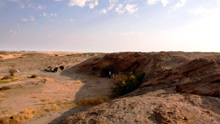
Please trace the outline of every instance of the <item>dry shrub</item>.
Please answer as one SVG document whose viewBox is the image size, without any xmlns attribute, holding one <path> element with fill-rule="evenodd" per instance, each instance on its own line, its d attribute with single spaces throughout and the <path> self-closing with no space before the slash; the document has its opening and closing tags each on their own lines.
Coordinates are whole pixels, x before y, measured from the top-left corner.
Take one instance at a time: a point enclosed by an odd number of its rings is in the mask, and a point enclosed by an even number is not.
<svg viewBox="0 0 220 124">
<path fill-rule="evenodd" d="M 18 71 L 14 69 L 10 69 L 9 72 L 10 76 L 12 76 L 12 77 L 16 75 L 14 74 Z"/>
<path fill-rule="evenodd" d="M 12 87 L 6 86 L 3 87 L 2 88 L 1 86 L 0 91 L 12 89 L 10 88 Z"/>
<path fill-rule="evenodd" d="M 37 100 L 39 101 L 36 101 L 44 106 L 43 109 L 44 111 L 48 112 L 52 111 L 56 111 L 65 109 L 69 108 L 73 108 L 77 106 L 73 101 L 55 101 L 43 99 L 41 101 Z"/>
<path fill-rule="evenodd" d="M 5 116 L 0 118 L 0 124 L 14 124 L 21 123 L 27 120 L 28 119 L 30 119 L 39 114 L 40 110 L 30 109 L 26 109 L 22 111 L 21 112 L 12 114 L 9 116 L 10 115 L 5 115 Z"/>
<path fill-rule="evenodd" d="M 36 78 L 39 77 L 35 74 L 34 74 L 29 78 Z"/>
<path fill-rule="evenodd" d="M 0 124 L 15 124 L 25 122 L 27 120 L 40 115 L 45 113 L 43 112 L 47 112 L 61 110 L 63 109 L 76 107 L 76 104 L 74 102 L 70 101 L 59 101 L 61 102 L 52 101 L 44 99 L 42 99 L 40 103 L 44 102 L 43 103 L 44 107 L 39 109 L 35 108 L 28 108 L 20 112 L 12 114 L 11 113 L 9 117 L 9 114 L 0 115 Z"/>
<path fill-rule="evenodd" d="M 106 102 L 110 100 L 109 97 L 105 96 L 98 96 L 100 97 L 92 98 L 87 98 L 79 100 L 77 103 L 79 106 L 92 106 L 100 104 Z"/>
<path fill-rule="evenodd" d="M 5 75 L 7 76 L 5 76 L 0 80 L 4 80 L 13 79 L 13 76 Z"/>
</svg>

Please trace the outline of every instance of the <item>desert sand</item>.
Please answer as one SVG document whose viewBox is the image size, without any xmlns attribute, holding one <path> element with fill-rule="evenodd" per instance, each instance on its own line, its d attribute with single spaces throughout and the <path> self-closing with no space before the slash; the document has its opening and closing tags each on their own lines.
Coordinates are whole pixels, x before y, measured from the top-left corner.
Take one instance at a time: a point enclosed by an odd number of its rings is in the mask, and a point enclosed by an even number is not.
<svg viewBox="0 0 220 124">
<path fill-rule="evenodd" d="M 108 96 L 111 86 L 110 79 L 102 78 L 96 76 L 90 75 L 85 75 L 79 74 L 74 72 L 74 67 L 86 60 L 93 57 L 100 57 L 104 54 L 96 54 L 91 53 L 87 54 L 81 53 L 59 52 L 42 52 L 38 53 L 34 52 L 4 52 L 0 54 L 1 58 L 0 67 L 0 79 L 6 75 L 9 75 L 8 70 L 13 68 L 21 71 L 14 77 L 18 81 L 7 83 L 0 83 L 0 87 L 8 87 L 11 89 L 0 91 L 0 118 L 5 121 L 1 123 L 12 123 L 9 118 L 11 117 L 15 120 L 20 123 L 37 123 L 35 124 L 44 123 L 49 123 L 53 120 L 60 116 L 65 112 L 73 108 L 79 109 L 80 107 L 73 102 L 85 98 L 92 98 L 100 96 Z M 43 71 L 49 66 L 57 67 L 62 65 L 66 67 L 63 71 L 59 71 L 55 73 Z M 29 77 L 34 74 L 37 75 L 37 78 L 31 78 Z"/>
<path fill-rule="evenodd" d="M 82 53 L 60 52 L 0 52 L 0 79 L 9 74 L 8 71 L 13 68 L 20 70 L 14 77 L 14 82 L 10 78 L 7 83 L 0 83 L 0 88 L 7 87 L 8 89 L 0 90 L 0 123 L 46 124 L 48 123 L 53 124 L 65 124 L 86 123 L 90 124 L 95 123 L 102 123 L 111 124 L 120 123 L 124 124 L 133 123 L 166 124 L 170 123 L 175 124 L 186 124 L 190 123 L 201 124 L 205 124 L 209 123 L 216 124 L 220 123 L 220 83 L 220 53 L 202 53 L 196 52 L 192 53 L 180 52 L 162 52 L 140 53 L 113 53 L 109 54 L 97 53 Z M 107 64 L 113 67 L 111 71 L 116 74 L 120 72 L 132 72 L 136 74 L 142 73 L 146 74 L 142 84 L 135 90 L 122 96 L 115 97 L 111 97 L 114 79 L 100 76 L 101 70 Z M 99 105 L 95 105 L 86 106 L 78 102 L 90 99 L 102 100 Z M 63 66 L 66 68 L 57 72 L 46 72 L 45 69 L 49 66 L 57 67 Z M 37 78 L 30 78 L 33 74 L 37 75 Z"/>
</svg>

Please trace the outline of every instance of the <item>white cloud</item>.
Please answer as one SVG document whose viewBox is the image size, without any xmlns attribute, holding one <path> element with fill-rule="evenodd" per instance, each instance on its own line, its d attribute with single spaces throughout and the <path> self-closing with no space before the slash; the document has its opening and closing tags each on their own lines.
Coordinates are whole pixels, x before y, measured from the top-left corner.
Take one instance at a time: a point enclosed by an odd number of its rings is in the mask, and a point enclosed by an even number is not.
<svg viewBox="0 0 220 124">
<path fill-rule="evenodd" d="M 130 31 L 128 32 L 121 33 L 123 34 L 121 35 L 128 36 L 143 36 L 143 33 L 142 32 Z"/>
<path fill-rule="evenodd" d="M 119 4 L 115 10 L 118 14 L 122 14 L 126 11 L 123 9 L 123 5 L 121 4 Z"/>
<path fill-rule="evenodd" d="M 136 5 L 131 4 L 127 4 L 125 8 L 126 11 L 127 9 L 128 13 L 130 13 L 131 14 L 137 11 L 138 9 Z"/>
<path fill-rule="evenodd" d="M 29 21 L 28 20 L 27 18 L 20 18 L 20 21 L 25 22 Z"/>
<path fill-rule="evenodd" d="M 96 1 L 89 3 L 89 8 L 92 9 L 96 6 L 98 5 L 98 0 L 94 0 Z"/>
<path fill-rule="evenodd" d="M 58 2 L 62 0 L 54 0 Z"/>
<path fill-rule="evenodd" d="M 46 9 L 46 6 L 44 5 L 38 5 L 37 9 L 38 8 L 40 10 Z"/>
<path fill-rule="evenodd" d="M 27 2 L 30 0 L 26 0 L 27 3 L 25 4 L 27 4 L 26 7 L 31 8 L 37 10 L 43 10 L 47 8 L 47 6 L 46 5 L 42 5 L 31 2 Z"/>
<path fill-rule="evenodd" d="M 35 20 L 34 16 L 30 16 L 30 21 L 35 21 Z"/>
<path fill-rule="evenodd" d="M 147 0 L 147 4 L 150 5 L 154 5 L 158 3 L 158 2 L 162 2 L 161 3 L 164 7 L 168 5 L 166 4 L 168 4 L 173 0 Z"/>
<path fill-rule="evenodd" d="M 187 1 L 188 0 L 180 0 L 174 7 L 173 5 L 173 9 L 176 10 L 178 8 L 185 6 L 185 5 Z"/>
<path fill-rule="evenodd" d="M 97 7 L 98 4 L 98 0 L 95 0 L 94 3 Z"/>
<path fill-rule="evenodd" d="M 73 22 L 75 20 L 73 19 L 69 19 L 70 22 Z"/>
<path fill-rule="evenodd" d="M 99 11 L 99 13 L 106 14 L 107 13 L 107 9 L 103 9 Z"/>
<path fill-rule="evenodd" d="M 68 6 L 73 6 L 77 5 L 78 6 L 83 7 L 87 4 L 85 3 L 89 1 L 90 0 L 70 0 L 68 4 Z"/>
<path fill-rule="evenodd" d="M 118 3 L 118 0 L 109 0 L 109 5 L 108 9 L 110 10 L 115 7 L 116 3 Z"/>
<path fill-rule="evenodd" d="M 68 6 L 77 6 L 82 7 L 86 6 L 86 3 L 89 2 L 88 7 L 89 5 L 89 8 L 93 9 L 94 7 L 98 5 L 98 0 L 70 0 L 68 4 Z"/>
<path fill-rule="evenodd" d="M 44 12 L 43 15 L 45 17 L 48 15 Z"/>
<path fill-rule="evenodd" d="M 216 0 L 217 5 L 220 6 L 220 0 Z"/>
<path fill-rule="evenodd" d="M 169 0 L 161 0 L 161 2 L 164 7 L 172 1 Z"/>
<path fill-rule="evenodd" d="M 204 6 L 200 6 L 196 8 L 189 11 L 189 13 L 197 15 L 202 15 L 207 18 L 210 18 L 212 15 L 212 20 L 215 16 L 215 21 L 216 19 L 220 19 L 219 12 L 220 14 L 220 6 L 213 8 L 205 8 Z"/>
<path fill-rule="evenodd" d="M 50 16 L 55 17 L 57 17 L 57 13 L 51 13 Z"/>
<path fill-rule="evenodd" d="M 147 4 L 152 5 L 157 4 L 158 0 L 147 0 Z"/>
<path fill-rule="evenodd" d="M 198 15 L 203 14 L 207 14 L 209 10 L 202 6 L 199 6 L 199 7 L 189 11 L 190 13 Z"/>
<path fill-rule="evenodd" d="M 126 12 L 126 11 L 131 14 L 132 14 L 138 10 L 137 6 L 133 4 L 127 4 L 124 8 L 122 4 L 118 4 L 118 5 L 115 9 L 115 10 L 118 14 L 122 14 Z"/>
<path fill-rule="evenodd" d="M 109 0 L 109 4 L 108 8 L 105 8 L 99 11 L 99 13 L 106 14 L 107 14 L 107 12 L 111 10 L 115 7 L 118 2 L 118 0 Z"/>
<path fill-rule="evenodd" d="M 96 6 L 95 5 L 94 3 L 89 3 L 89 8 L 92 9 Z"/>
</svg>

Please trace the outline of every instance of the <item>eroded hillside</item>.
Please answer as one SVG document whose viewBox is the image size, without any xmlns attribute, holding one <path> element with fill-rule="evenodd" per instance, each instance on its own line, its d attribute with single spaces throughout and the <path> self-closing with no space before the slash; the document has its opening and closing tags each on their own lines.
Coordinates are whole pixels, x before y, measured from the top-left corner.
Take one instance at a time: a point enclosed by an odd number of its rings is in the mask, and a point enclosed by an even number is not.
<svg viewBox="0 0 220 124">
<path fill-rule="evenodd" d="M 219 67 L 220 59 L 220 53 L 195 53 L 173 52 L 161 52 L 159 53 L 118 53 L 108 54 L 102 58 L 96 59 L 84 63 L 80 65 L 78 72 L 102 76 L 105 76 L 108 71 L 110 71 L 114 74 L 118 74 L 120 72 L 132 72 L 136 74 L 145 72 L 146 75 L 142 84 L 139 88 L 130 93 L 106 103 L 90 108 L 84 111 L 78 112 L 60 122 L 61 123 L 108 123 L 106 124 L 115 123 L 193 123 L 197 124 L 218 123 L 220 122 L 220 65 Z M 106 70 L 103 72 L 103 67 Z"/>
</svg>

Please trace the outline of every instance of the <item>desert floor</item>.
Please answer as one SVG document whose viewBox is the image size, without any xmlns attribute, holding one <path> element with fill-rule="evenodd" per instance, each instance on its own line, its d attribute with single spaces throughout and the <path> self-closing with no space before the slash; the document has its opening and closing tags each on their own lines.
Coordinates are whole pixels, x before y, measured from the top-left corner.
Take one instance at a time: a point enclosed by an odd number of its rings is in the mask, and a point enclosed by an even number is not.
<svg viewBox="0 0 220 124">
<path fill-rule="evenodd" d="M 26 124 L 30 123 L 32 124 L 55 123 L 61 119 L 70 115 L 76 111 L 86 108 L 75 103 L 77 101 L 89 98 L 106 97 L 110 95 L 112 84 L 111 79 L 105 78 L 101 78 L 96 76 L 86 75 L 80 74 L 76 72 L 75 67 L 79 64 L 84 62 L 85 60 L 97 58 L 104 56 L 104 54 L 98 53 L 82 53 L 60 52 L 0 52 L 0 79 L 7 75 L 9 75 L 8 71 L 11 69 L 18 69 L 20 72 L 15 75 L 13 82 L 11 79 L 7 80 L 10 83 L 4 83 L 4 81 L 0 83 L 0 88 L 3 88 L 0 92 L 0 118 L 4 120 L 8 123 L 12 123 L 9 118 L 14 118 L 11 120 L 16 120 L 17 122 Z M 44 71 L 49 66 L 57 67 L 61 66 L 65 66 L 64 70 L 56 72 L 57 73 L 49 72 Z M 29 77 L 34 74 L 37 75 L 37 78 L 31 78 Z M 7 89 L 4 90 L 5 86 Z"/>
</svg>

